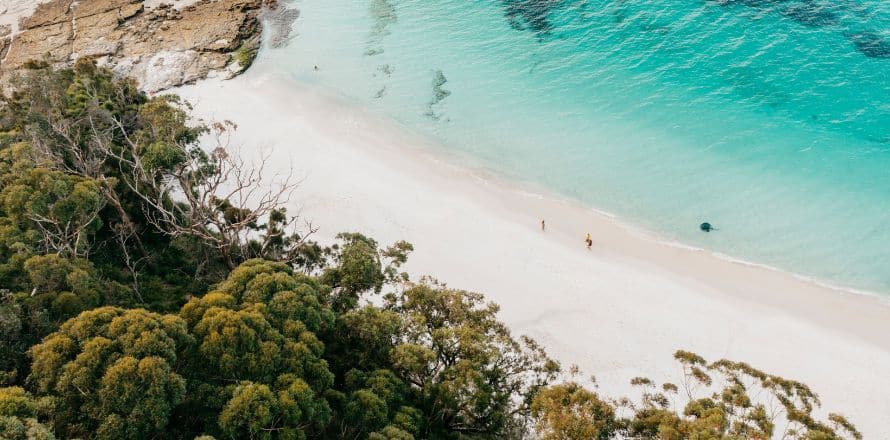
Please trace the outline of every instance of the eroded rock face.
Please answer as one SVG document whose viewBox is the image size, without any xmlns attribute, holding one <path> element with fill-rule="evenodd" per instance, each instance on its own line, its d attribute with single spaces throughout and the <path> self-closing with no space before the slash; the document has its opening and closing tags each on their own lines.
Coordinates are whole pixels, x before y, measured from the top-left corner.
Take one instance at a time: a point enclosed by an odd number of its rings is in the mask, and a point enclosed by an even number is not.
<svg viewBox="0 0 890 440">
<path fill-rule="evenodd" d="M 10 41 L 10 36 L 11 30 L 10 26 L 6 25 L 0 25 L 0 59 L 5 57 Z"/>
<path fill-rule="evenodd" d="M 0 29 L 0 81 L 8 80 L 11 73 L 33 60 L 45 60 L 58 65 L 67 65 L 79 58 L 90 57 L 121 74 L 133 76 L 146 91 L 157 91 L 217 74 L 229 76 L 243 69 L 238 60 L 244 61 L 244 56 L 234 56 L 239 50 L 252 55 L 259 44 L 260 10 L 269 0 L 202 0 L 181 9 L 166 5 L 148 8 L 143 0 L 51 0 L 39 5 L 33 14 L 20 22 L 18 34 L 10 35 L 9 29 Z"/>
</svg>

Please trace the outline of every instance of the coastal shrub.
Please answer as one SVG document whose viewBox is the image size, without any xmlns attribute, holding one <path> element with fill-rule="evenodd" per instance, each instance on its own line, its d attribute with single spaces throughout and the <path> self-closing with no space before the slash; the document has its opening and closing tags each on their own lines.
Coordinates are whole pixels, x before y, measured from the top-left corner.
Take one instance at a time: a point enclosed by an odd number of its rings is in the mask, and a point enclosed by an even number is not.
<svg viewBox="0 0 890 440">
<path fill-rule="evenodd" d="M 197 431 L 219 434 L 224 437 L 296 438 L 323 430 L 332 416 L 326 394 L 333 387 L 334 377 L 323 357 L 325 349 L 316 332 L 333 327 L 334 315 L 327 305 L 320 286 L 311 278 L 295 273 L 285 264 L 252 259 L 238 267 L 214 291 L 200 298 L 193 298 L 184 305 L 180 313 L 195 341 L 185 362 L 191 397 L 184 406 L 180 416 Z M 194 420 L 194 414 L 207 414 L 203 419 Z"/>
<path fill-rule="evenodd" d="M 493 433 L 501 432 L 512 424 L 512 417 L 525 417 L 529 412 L 528 397 L 534 395 L 538 389 L 555 379 L 560 370 L 559 364 L 550 358 L 536 342 L 526 337 L 514 339 L 505 325 L 496 318 L 499 306 L 485 301 L 481 294 L 448 288 L 432 280 L 426 281 L 388 298 L 386 308 L 400 315 L 402 327 L 390 354 L 393 368 L 403 380 L 415 387 L 430 436 L 443 435 L 448 432 Z"/>
<path fill-rule="evenodd" d="M 589 439 L 621 438 L 679 440 L 693 438 L 707 440 L 735 440 L 780 438 L 802 440 L 825 439 L 838 440 L 863 438 L 853 424 L 839 414 L 829 413 L 827 420 L 819 420 L 814 412 L 821 404 L 816 394 L 802 383 L 766 373 L 745 363 L 723 359 L 710 363 L 696 353 L 680 350 L 673 357 L 680 363 L 683 372 L 680 385 L 665 383 L 660 386 L 649 378 L 641 377 L 632 378 L 630 383 L 641 390 L 638 397 L 606 400 L 574 383 L 554 385 L 546 388 L 533 398 L 532 415 L 537 433 L 544 439 Z"/>
<path fill-rule="evenodd" d="M 535 428 L 543 440 L 558 440 L 607 439 L 612 437 L 616 432 L 617 425 L 615 411 L 612 405 L 602 400 L 596 393 L 586 390 L 578 384 L 570 382 L 549 387 L 544 389 L 534 397 L 531 407 L 531 414 L 535 421 Z"/>
<path fill-rule="evenodd" d="M 237 64 L 237 72 L 240 73 L 245 71 L 252 65 L 258 54 L 260 45 L 258 40 L 250 40 L 250 39 L 243 42 L 236 51 L 232 55 L 233 59 Z"/>
<path fill-rule="evenodd" d="M 43 404 L 34 399 L 32 395 L 20 387 L 0 388 L 0 438 L 10 440 L 54 440 L 55 437 L 47 426 L 37 419 L 43 416 L 46 411 Z"/>
<path fill-rule="evenodd" d="M 90 436 L 96 433 L 101 438 L 131 438 L 155 436 L 164 432 L 174 409 L 184 399 L 185 379 L 174 370 L 185 348 L 192 343 L 184 321 L 174 316 L 157 314 L 141 309 L 128 310 L 111 307 L 103 307 L 80 314 L 62 325 L 58 331 L 30 349 L 33 364 L 29 381 L 39 393 L 54 396 L 56 403 L 54 414 L 56 432 L 68 438 Z"/>
<path fill-rule="evenodd" d="M 265 183 L 237 177 L 257 175 L 238 155 L 227 154 L 225 142 L 235 124 L 193 125 L 189 105 L 173 95 L 146 96 L 132 79 L 120 77 L 84 58 L 69 68 L 56 69 L 43 62 L 31 62 L 11 80 L 10 89 L 0 95 L 0 285 L 4 290 L 0 312 L 11 331 L 0 346 L 6 355 L 0 362 L 1 382 L 23 386 L 30 364 L 25 352 L 70 317 L 99 306 L 142 307 L 160 313 L 176 312 L 192 296 L 202 294 L 243 262 L 258 256 L 298 267 L 321 268 L 326 251 L 297 232 L 297 217 L 288 216 L 282 205 L 295 183 L 285 184 L 268 195 L 266 205 L 227 196 L 229 187 L 237 186 L 252 194 L 267 193 Z"/>
</svg>

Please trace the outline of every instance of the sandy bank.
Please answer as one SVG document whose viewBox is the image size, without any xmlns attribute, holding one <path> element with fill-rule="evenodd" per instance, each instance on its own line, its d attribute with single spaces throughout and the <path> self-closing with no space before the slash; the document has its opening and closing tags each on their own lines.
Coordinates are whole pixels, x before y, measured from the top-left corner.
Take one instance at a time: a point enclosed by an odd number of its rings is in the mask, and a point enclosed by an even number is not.
<svg viewBox="0 0 890 440">
<path fill-rule="evenodd" d="M 238 139 L 247 152 L 263 149 L 284 172 L 291 166 L 306 179 L 293 202 L 321 228 L 323 238 L 344 230 L 360 230 L 384 242 L 406 239 L 417 247 L 408 269 L 415 275 L 430 274 L 453 286 L 482 292 L 502 306 L 502 317 L 517 333 L 530 334 L 565 364 L 576 363 L 588 374 L 596 374 L 604 393 L 626 393 L 628 378 L 643 374 L 660 381 L 676 379 L 677 369 L 670 356 L 677 347 L 695 351 L 712 360 L 722 357 L 747 361 L 760 368 L 806 382 L 819 392 L 828 409 L 849 415 L 868 438 L 890 438 L 890 373 L 890 307 L 885 300 L 831 290 L 788 274 L 727 261 L 704 251 L 669 245 L 578 205 L 526 191 L 476 170 L 454 165 L 427 142 L 395 124 L 272 72 L 262 64 L 231 82 L 208 81 L 179 90 L 204 118 L 236 120 L 240 127 Z M 589 252 L 582 243 L 586 231 L 594 237 L 594 247 Z M 547 219 L 547 232 L 540 232 L 540 218 Z"/>
</svg>

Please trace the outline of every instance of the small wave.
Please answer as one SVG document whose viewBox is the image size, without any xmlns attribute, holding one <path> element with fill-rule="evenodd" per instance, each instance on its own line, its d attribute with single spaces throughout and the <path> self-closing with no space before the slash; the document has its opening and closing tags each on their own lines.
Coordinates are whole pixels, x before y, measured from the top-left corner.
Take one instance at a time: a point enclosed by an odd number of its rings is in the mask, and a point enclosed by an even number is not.
<svg viewBox="0 0 890 440">
<path fill-rule="evenodd" d="M 887 301 L 890 301 L 887 296 L 874 291 L 852 288 L 835 284 L 810 276 L 803 275 L 785 270 L 766 264 L 754 262 L 718 252 L 711 251 L 711 255 L 722 260 L 737 264 L 789 275 L 797 279 L 825 288 L 842 293 L 861 295 L 872 297 Z M 699 250 L 705 250 L 707 249 L 693 248 Z"/>
</svg>

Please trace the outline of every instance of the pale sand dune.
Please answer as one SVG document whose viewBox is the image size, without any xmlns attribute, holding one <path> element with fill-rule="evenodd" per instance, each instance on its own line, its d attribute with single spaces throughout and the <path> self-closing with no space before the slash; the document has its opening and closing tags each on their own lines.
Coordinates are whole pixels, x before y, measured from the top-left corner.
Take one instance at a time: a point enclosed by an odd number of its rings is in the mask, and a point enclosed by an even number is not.
<svg viewBox="0 0 890 440">
<path fill-rule="evenodd" d="M 870 439 L 890 438 L 890 305 L 884 299 L 830 290 L 785 273 L 722 260 L 707 252 L 668 245 L 581 206 L 519 190 L 512 185 L 452 163 L 402 127 L 257 67 L 244 76 L 228 82 L 208 81 L 179 90 L 205 118 L 236 120 L 240 127 L 238 138 L 246 154 L 264 148 L 283 173 L 291 165 L 305 180 L 294 201 L 321 229 L 322 238 L 344 230 L 360 230 L 386 243 L 405 238 L 417 247 L 408 266 L 413 275 L 430 274 L 456 287 L 479 291 L 502 306 L 501 316 L 515 332 L 532 335 L 565 364 L 577 363 L 585 373 L 597 375 L 602 391 L 614 395 L 627 392 L 629 378 L 643 374 L 660 381 L 677 379 L 678 370 L 670 355 L 678 347 L 694 351 L 712 360 L 722 357 L 747 361 L 762 369 L 809 383 L 822 396 L 826 409 L 847 414 Z M 585 250 L 582 240 L 587 231 L 594 237 L 593 251 Z M 540 218 L 547 219 L 548 231 L 540 232 Z"/>
</svg>

